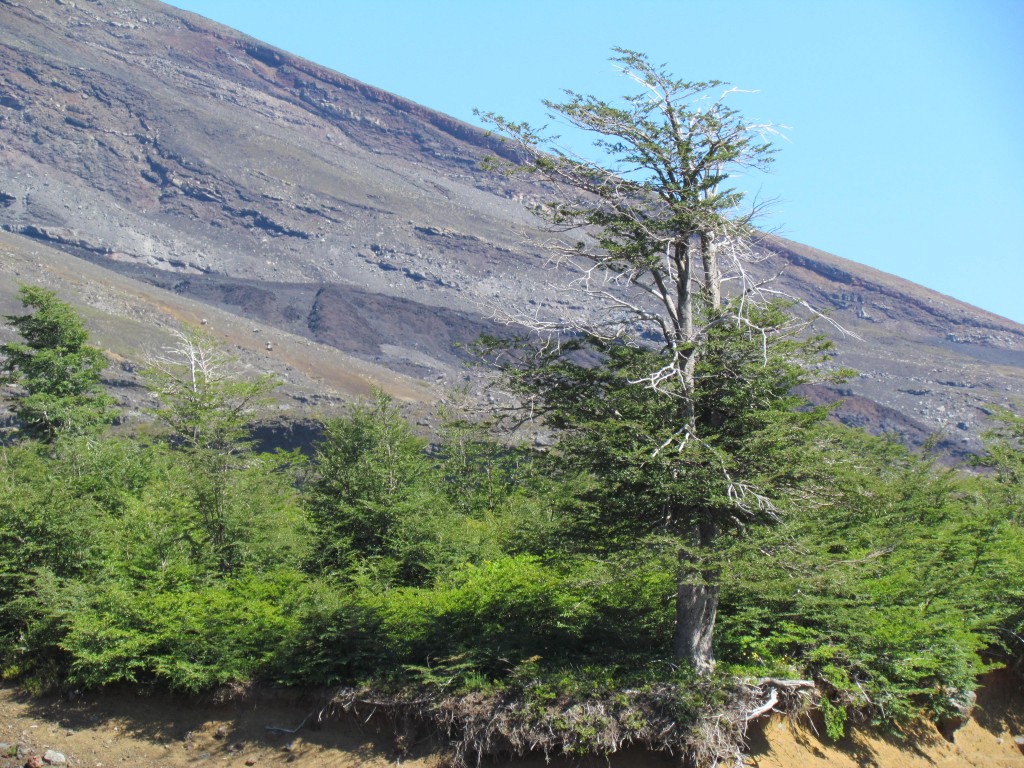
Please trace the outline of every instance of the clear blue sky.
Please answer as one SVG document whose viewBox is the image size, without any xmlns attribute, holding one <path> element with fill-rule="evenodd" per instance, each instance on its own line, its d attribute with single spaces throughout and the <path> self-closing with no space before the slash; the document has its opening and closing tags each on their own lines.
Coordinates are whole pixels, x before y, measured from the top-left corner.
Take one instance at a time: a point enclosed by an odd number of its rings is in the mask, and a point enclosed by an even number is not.
<svg viewBox="0 0 1024 768">
<path fill-rule="evenodd" d="M 789 126 L 772 172 L 756 180 L 762 196 L 781 199 L 762 224 L 792 239 L 900 276 L 1024 323 L 1024 89 L 1024 0 L 633 0 L 628 9 L 620 0 L 380 0 L 355 3 L 344 0 L 175 0 L 171 2 L 358 79 L 472 123 L 474 107 L 537 124 L 546 123 L 541 98 L 557 99 L 564 87 L 609 98 L 628 91 L 608 61 L 613 45 L 640 50 L 687 80 L 719 79 L 758 92 L 733 102 L 748 116 Z"/>
</svg>

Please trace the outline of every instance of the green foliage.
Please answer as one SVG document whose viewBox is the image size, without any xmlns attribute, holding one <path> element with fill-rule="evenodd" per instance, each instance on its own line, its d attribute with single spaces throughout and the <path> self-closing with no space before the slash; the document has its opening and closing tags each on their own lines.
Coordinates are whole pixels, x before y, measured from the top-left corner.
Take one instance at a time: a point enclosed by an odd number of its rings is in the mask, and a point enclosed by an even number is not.
<svg viewBox="0 0 1024 768">
<path fill-rule="evenodd" d="M 636 539 L 660 531 L 687 536 L 702 526 L 724 531 L 774 520 L 773 508 L 805 480 L 808 461 L 807 429 L 825 417 L 823 410 L 798 410 L 801 400 L 792 394 L 793 387 L 807 379 L 807 364 L 820 359 L 828 345 L 819 338 L 802 341 L 776 337 L 766 339 L 757 332 L 723 323 L 709 334 L 706 352 L 696 368 L 696 412 L 698 440 L 679 436 L 690 407 L 685 392 L 664 385 L 657 391 L 642 384 L 645 373 L 658 363 L 660 352 L 584 338 L 576 344 L 601 354 L 601 365 L 575 360 L 563 347 L 554 354 L 521 350 L 528 357 L 504 368 L 512 389 L 542 411 L 548 425 L 559 430 L 560 442 L 550 458 L 562 474 L 586 472 L 594 478 L 588 507 L 579 509 L 579 525 L 570 542 L 579 546 L 634 546 Z M 762 327 L 786 322 L 777 308 L 767 308 L 757 318 Z"/>
<path fill-rule="evenodd" d="M 396 405 L 385 393 L 377 392 L 372 403 L 355 406 L 348 417 L 327 422 L 313 465 L 314 477 L 306 491 L 316 542 L 311 569 L 343 579 L 369 575 L 381 585 L 426 586 L 467 564 L 500 557 L 508 548 L 523 545 L 517 523 L 532 531 L 543 526 L 543 513 L 524 491 L 528 459 L 522 452 L 495 444 L 478 426 L 445 418 L 439 447 L 428 453 L 426 441 L 416 436 Z"/>
<path fill-rule="evenodd" d="M 149 359 L 143 373 L 148 387 L 159 400 L 161 406 L 154 411 L 155 416 L 172 430 L 173 435 L 187 448 L 229 455 L 249 450 L 249 424 L 256 413 L 271 402 L 270 395 L 280 382 L 268 374 L 252 377 L 242 376 L 236 359 L 229 355 L 212 337 L 195 329 L 177 333 L 177 343 Z"/>
<path fill-rule="evenodd" d="M 494 675 L 502 666 L 533 655 L 562 655 L 571 652 L 581 631 L 581 615 L 576 608 L 583 597 L 569 588 L 561 574 L 529 557 L 519 556 L 473 566 L 469 564 L 434 589 L 414 588 L 395 589 L 382 593 L 375 607 L 381 619 L 381 629 L 395 659 L 415 663 L 472 651 L 485 671 Z"/>
<path fill-rule="evenodd" d="M 720 652 L 756 674 L 814 673 L 830 693 L 833 704 L 869 708 L 879 720 L 909 721 L 923 710 L 937 717 L 947 712 L 951 691 L 970 692 L 983 667 L 980 654 L 992 641 L 1010 596 L 1005 585 L 1022 581 L 1021 534 L 985 498 L 981 479 L 941 468 L 890 443 L 848 430 L 835 430 L 820 436 L 821 482 L 832 490 L 818 505 L 794 509 L 786 523 L 740 543 L 731 556 L 721 614 Z"/>
<path fill-rule="evenodd" d="M 993 477 L 997 484 L 999 501 L 1006 506 L 1008 512 L 1018 524 L 1024 524 L 1024 416 L 1017 411 L 1006 408 L 994 408 L 992 416 L 993 426 L 984 434 L 985 453 L 976 459 L 976 464 L 993 470 Z"/>
<path fill-rule="evenodd" d="M 376 609 L 376 593 L 371 589 L 339 589 L 337 580 L 330 578 L 307 581 L 297 601 L 296 618 L 300 628 L 290 649 L 282 656 L 278 677 L 285 682 L 300 685 L 326 685 L 347 684 L 386 671 L 395 661 L 390 657 L 380 630 L 380 619 Z"/>
<path fill-rule="evenodd" d="M 23 574 L 17 593 L 2 604 L 2 632 L 0 636 L 0 668 L 4 679 L 20 679 L 32 691 L 42 691 L 60 684 L 66 677 L 70 659 L 58 645 L 64 630 L 63 618 L 73 612 L 75 606 L 74 581 L 57 578 L 51 569 L 41 566 L 30 573 Z"/>
<path fill-rule="evenodd" d="M 308 557 L 306 521 L 296 484 L 297 455 L 255 455 L 246 437 L 245 422 L 271 382 L 232 382 L 220 365 L 227 358 L 192 338 L 183 348 L 188 354 L 183 359 L 162 358 L 150 374 L 164 399 L 166 421 L 181 428 L 169 443 L 112 438 L 101 440 L 63 436 L 43 449 L 30 442 L 2 450 L 5 513 L 0 521 L 0 589 L 6 598 L 0 611 L 0 649 L 7 671 L 43 681 L 60 677 L 84 685 L 101 685 L 120 680 L 151 682 L 192 690 L 244 679 L 271 668 L 278 652 L 269 648 L 292 636 L 282 607 L 304 582 L 297 569 Z"/>
<path fill-rule="evenodd" d="M 34 605 L 59 605 L 56 595 L 80 581 L 87 582 L 110 566 L 111 559 L 126 551 L 120 536 L 124 524 L 158 476 L 161 462 L 151 449 L 131 440 L 63 437 L 51 445 L 25 442 L 0 450 L 0 648 L 0 657 L 22 671 L 47 679 L 59 673 L 56 669 L 44 670 L 64 655 L 56 649 L 60 625 L 51 614 L 41 615 Z M 156 545 L 147 529 L 126 540 L 131 546 Z M 40 592 L 50 597 L 44 600 L 29 597 Z"/>
<path fill-rule="evenodd" d="M 466 419 L 455 407 L 443 406 L 440 410 L 440 435 L 436 453 L 443 478 L 445 493 L 453 507 L 467 517 L 478 518 L 501 515 L 509 504 L 522 494 L 517 493 L 527 483 L 531 483 L 532 456 L 523 448 L 500 443 L 488 433 L 488 423 Z"/>
<path fill-rule="evenodd" d="M 990 481 L 986 487 L 986 496 L 990 504 L 1002 511 L 1006 519 L 1012 522 L 1012 530 L 1018 537 L 1024 522 L 1024 418 L 1018 410 L 1003 408 L 994 408 L 992 418 L 993 426 L 984 436 L 986 452 L 977 459 L 976 463 L 991 470 Z M 1024 661 L 1024 580 L 1019 579 L 1008 579 L 1006 593 L 1008 603 L 1012 606 L 1005 618 L 999 623 L 1000 641 L 1018 668 Z"/>
<path fill-rule="evenodd" d="M 242 376 L 234 359 L 210 337 L 193 330 L 178 334 L 178 343 L 150 360 L 144 374 L 148 386 L 159 399 L 160 407 L 153 412 L 157 418 L 172 429 L 172 443 L 181 453 L 176 466 L 185 471 L 184 482 L 180 487 L 191 510 L 197 513 L 203 544 L 222 572 L 234 572 L 243 567 L 243 545 L 238 528 L 249 526 L 253 512 L 280 504 L 280 494 L 274 494 L 262 508 L 251 499 L 251 478 L 261 474 L 272 480 L 279 470 L 266 458 L 254 459 L 248 426 L 256 413 L 271 402 L 270 395 L 278 384 L 274 376 L 264 375 L 253 378 Z"/>
<path fill-rule="evenodd" d="M 597 563 L 545 564 L 535 557 L 516 555 L 464 566 L 429 587 L 393 587 L 383 590 L 370 578 L 356 576 L 344 592 L 321 584 L 301 622 L 309 630 L 297 662 L 317 680 L 329 681 L 362 676 L 409 685 L 434 685 L 443 678 L 448 689 L 471 689 L 476 683 L 505 684 L 514 679 L 517 667 L 531 659 L 550 671 L 587 660 L 594 664 L 620 665 L 627 656 L 642 665 L 652 652 L 664 655 L 665 630 L 672 618 L 669 604 L 674 576 L 670 561 L 656 564 L 624 559 L 613 567 Z"/>
<path fill-rule="evenodd" d="M 150 448 L 148 457 L 153 473 L 149 483 L 138 491 L 111 524 L 111 535 L 118 557 L 108 559 L 105 566 L 115 572 L 118 578 L 165 585 L 200 582 L 224 573 L 224 562 L 230 563 L 230 573 L 241 574 L 299 566 L 308 555 L 307 525 L 294 484 L 293 456 L 285 454 L 251 456 L 245 465 L 224 477 L 223 544 L 215 546 L 202 513 L 193 496 L 194 475 L 191 462 L 181 462 L 181 453 L 156 444 Z"/>
<path fill-rule="evenodd" d="M 98 474 L 78 473 L 73 463 L 55 460 L 48 449 L 32 443 L 24 443 L 0 450 L 0 599 L 0 607 L 24 589 L 27 577 L 37 568 L 46 568 L 61 576 L 72 576 L 87 572 L 97 561 L 102 545 L 104 523 L 103 508 L 98 499 L 86 491 Z M 81 454 L 63 445 L 60 457 L 70 459 Z"/>
<path fill-rule="evenodd" d="M 632 383 L 649 362 L 643 350 L 605 344 L 601 365 L 563 356 L 512 372 L 517 387 L 542 387 L 550 421 L 564 437 L 553 450 L 540 454 L 492 442 L 482 427 L 449 419 L 432 451 L 384 394 L 330 425 L 310 470 L 291 454 L 256 454 L 240 436 L 216 447 L 231 457 L 214 469 L 197 465 L 215 449 L 182 433 L 167 441 L 62 436 L 48 445 L 26 440 L 0 449 L 0 670 L 38 688 L 57 682 L 93 687 L 123 682 L 195 691 L 260 679 L 295 684 L 366 684 L 401 697 L 475 695 L 516 700 L 525 726 L 553 735 L 573 755 L 586 752 L 614 732 L 649 734 L 665 718 L 693 725 L 730 701 L 729 676 L 815 676 L 828 735 L 837 739 L 858 709 L 883 722 L 946 714 L 975 684 L 983 651 L 1020 621 L 1023 541 L 1008 470 L 984 478 L 941 468 L 888 442 L 824 424 L 820 411 L 798 411 L 789 390 L 804 376 L 793 359 L 822 352 L 818 342 L 774 341 L 767 351 L 723 326 L 722 350 L 703 358 L 736 373 L 707 387 L 697 412 L 704 445 L 657 450 L 671 436 L 676 404 Z M 736 535 L 720 536 L 700 566 L 715 568 L 723 588 L 717 646 L 720 673 L 698 679 L 687 665 L 669 664 L 682 550 L 689 530 L 707 518 Z M 770 490 L 771 507 L 736 507 L 726 475 L 746 477 L 750 488 Z M 217 482 L 221 540 L 213 536 L 200 484 Z"/>
<path fill-rule="evenodd" d="M 90 594 L 79 596 L 74 612 L 64 615 L 65 630 L 60 647 L 73 658 L 68 675 L 69 682 L 86 687 L 97 687 L 116 682 L 153 683 L 194 693 L 229 683 L 246 682 L 274 667 L 283 647 L 297 633 L 293 600 L 300 585 L 295 572 L 278 574 L 271 572 L 259 577 L 249 577 L 186 590 L 130 590 L 117 583 L 101 583 Z"/>
<path fill-rule="evenodd" d="M 404 563 L 397 562 L 403 554 L 399 530 L 401 523 L 443 502 L 438 490 L 433 465 L 425 453 L 426 442 L 415 436 L 389 396 L 378 390 L 371 406 L 357 405 L 349 417 L 330 421 L 324 425 L 324 436 L 317 448 L 315 464 L 316 477 L 309 487 L 307 496 L 316 542 L 314 567 L 321 572 L 341 574 L 352 572 L 358 560 L 376 560 L 383 573 L 403 578 L 407 581 L 422 578 L 424 563 L 415 557 Z"/>
<path fill-rule="evenodd" d="M 614 666 L 630 658 L 662 659 L 670 657 L 678 560 L 675 542 L 668 540 L 640 541 L 637 548 L 611 553 L 599 560 L 585 555 L 562 560 L 569 585 L 582 597 L 575 610 L 583 622 L 580 657 Z"/>
<path fill-rule="evenodd" d="M 838 706 L 832 703 L 828 697 L 824 697 L 819 701 L 819 706 L 824 722 L 827 736 L 834 741 L 839 741 L 845 734 L 846 725 L 848 717 L 847 711 L 844 706 Z"/>
<path fill-rule="evenodd" d="M 103 393 L 100 383 L 100 374 L 107 366 L 106 358 L 100 350 L 88 344 L 88 333 L 82 320 L 69 305 L 58 299 L 52 291 L 32 286 L 21 286 L 19 293 L 23 306 L 33 310 L 30 314 L 6 316 L 6 320 L 21 336 L 23 341 L 0 345 L 0 352 L 4 357 L 0 372 L 0 384 L 17 385 L 13 395 L 14 411 L 22 433 L 32 439 L 50 443 L 62 434 L 83 434 L 96 432 L 113 419 L 113 399 Z"/>
</svg>

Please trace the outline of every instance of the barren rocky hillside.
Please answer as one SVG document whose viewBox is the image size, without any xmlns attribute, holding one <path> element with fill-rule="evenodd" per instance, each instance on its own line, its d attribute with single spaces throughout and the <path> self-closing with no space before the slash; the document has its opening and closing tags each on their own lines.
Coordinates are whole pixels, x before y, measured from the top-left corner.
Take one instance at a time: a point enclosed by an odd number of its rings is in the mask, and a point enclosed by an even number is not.
<svg viewBox="0 0 1024 768">
<path fill-rule="evenodd" d="M 570 300 L 553 290 L 539 231 L 523 204 L 547 196 L 543 185 L 505 179 L 481 170 L 480 159 L 505 148 L 480 130 L 154 0 L 0 0 L 0 228 L 0 308 L 10 311 L 18 281 L 44 281 L 84 308 L 109 350 L 125 362 L 115 378 L 131 390 L 133 365 L 163 327 L 203 319 L 243 352 L 248 363 L 287 376 L 288 405 L 302 414 L 335 397 L 359 396 L 374 381 L 410 400 L 430 401 L 445 386 L 462 379 L 460 344 L 490 326 L 490 308 L 497 304 L 542 308 Z M 837 361 L 861 373 L 841 389 L 812 392 L 818 400 L 846 397 L 841 418 L 877 430 L 896 431 L 915 443 L 940 430 L 952 450 L 974 448 L 989 404 L 1024 398 L 1024 327 L 912 284 L 796 243 L 771 238 L 767 243 L 788 290 L 806 296 L 860 338 L 839 336 Z"/>
</svg>

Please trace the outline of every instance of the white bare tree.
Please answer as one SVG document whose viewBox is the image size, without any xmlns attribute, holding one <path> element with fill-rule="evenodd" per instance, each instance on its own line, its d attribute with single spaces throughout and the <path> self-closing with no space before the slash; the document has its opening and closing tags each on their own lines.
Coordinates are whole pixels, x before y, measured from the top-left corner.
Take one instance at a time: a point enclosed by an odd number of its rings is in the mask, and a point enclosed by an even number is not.
<svg viewBox="0 0 1024 768">
<path fill-rule="evenodd" d="M 146 359 L 145 378 L 150 389 L 162 405 L 154 412 L 188 447 L 234 453 L 241 449 L 249 420 L 267 404 L 269 395 L 277 385 L 275 378 L 266 374 L 249 379 L 242 375 L 236 359 L 207 334 L 194 330 L 186 332 L 174 330 L 175 343 L 159 352 L 148 355 Z"/>
</svg>

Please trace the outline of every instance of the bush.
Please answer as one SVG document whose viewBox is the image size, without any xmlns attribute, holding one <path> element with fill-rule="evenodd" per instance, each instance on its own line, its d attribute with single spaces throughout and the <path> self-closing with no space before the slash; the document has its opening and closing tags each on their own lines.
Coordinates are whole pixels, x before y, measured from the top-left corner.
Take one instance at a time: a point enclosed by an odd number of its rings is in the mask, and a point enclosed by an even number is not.
<svg viewBox="0 0 1024 768">
<path fill-rule="evenodd" d="M 65 618 L 65 634 L 59 646 L 72 657 L 67 680 L 74 684 L 92 688 L 116 682 L 155 684 L 192 693 L 231 683 L 242 683 L 274 676 L 298 633 L 295 599 L 302 586 L 296 574 L 285 572 L 222 582 L 196 589 L 164 591 L 127 589 L 122 585 L 111 582 L 89 597 L 81 599 L 74 614 Z"/>
<path fill-rule="evenodd" d="M 738 544 L 733 554 L 720 614 L 719 653 L 740 671 L 763 675 L 814 675 L 834 705 L 865 711 L 877 721 L 904 723 L 926 713 L 936 718 L 948 713 L 951 699 L 973 690 L 984 665 L 980 656 L 991 644 L 1008 599 L 1006 584 L 1020 580 L 1022 535 L 980 494 L 980 479 L 943 469 L 890 443 L 843 431 L 822 449 L 831 463 L 829 503 L 793 512 L 783 526 Z M 840 716 L 830 709 L 834 730 Z"/>
</svg>

